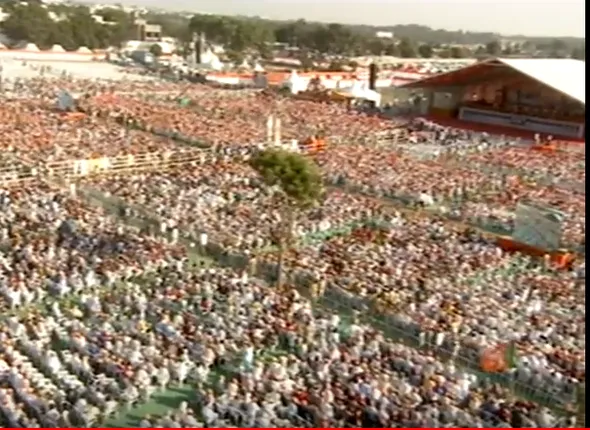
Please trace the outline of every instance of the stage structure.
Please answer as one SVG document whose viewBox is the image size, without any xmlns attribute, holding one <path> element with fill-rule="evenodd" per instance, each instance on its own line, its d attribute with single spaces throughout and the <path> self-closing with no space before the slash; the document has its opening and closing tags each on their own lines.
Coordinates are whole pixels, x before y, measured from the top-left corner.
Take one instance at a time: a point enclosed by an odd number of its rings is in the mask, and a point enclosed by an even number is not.
<svg viewBox="0 0 590 430">
<path fill-rule="evenodd" d="M 491 126 L 508 128 L 573 140 L 583 140 L 585 131 L 585 62 L 569 59 L 490 59 L 453 71 L 436 75 L 404 85 L 401 87 L 416 90 L 421 90 L 426 101 L 422 114 L 443 117 Z"/>
</svg>

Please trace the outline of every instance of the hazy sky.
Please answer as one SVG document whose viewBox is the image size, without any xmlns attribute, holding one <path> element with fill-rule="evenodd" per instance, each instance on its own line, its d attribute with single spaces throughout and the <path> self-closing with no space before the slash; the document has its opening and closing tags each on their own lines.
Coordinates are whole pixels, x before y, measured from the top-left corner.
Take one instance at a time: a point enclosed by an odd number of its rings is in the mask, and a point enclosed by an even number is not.
<svg viewBox="0 0 590 430">
<path fill-rule="evenodd" d="M 502 0 L 498 1 L 482 0 L 351 0 L 344 1 L 329 0 L 124 0 L 125 4 L 132 4 L 215 13 L 253 15 L 277 19 L 292 19 L 303 18 L 317 21 L 384 25 L 407 24 L 421 24 L 436 28 L 455 30 L 489 31 L 504 34 L 522 34 L 532 36 L 570 36 L 583 37 L 585 32 L 585 2 L 581 0 Z"/>
</svg>

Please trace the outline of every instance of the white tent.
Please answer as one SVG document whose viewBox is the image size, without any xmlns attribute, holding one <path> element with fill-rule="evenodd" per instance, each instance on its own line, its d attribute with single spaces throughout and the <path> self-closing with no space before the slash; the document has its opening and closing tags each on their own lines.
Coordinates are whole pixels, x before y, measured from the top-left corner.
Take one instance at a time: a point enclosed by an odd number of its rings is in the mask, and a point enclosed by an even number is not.
<svg viewBox="0 0 590 430">
<path fill-rule="evenodd" d="M 92 54 L 92 51 L 88 48 L 84 46 L 81 47 L 80 46 L 76 52 L 82 54 Z"/>
<path fill-rule="evenodd" d="M 258 63 L 256 63 L 254 67 L 254 71 L 260 73 L 264 72 L 264 68 Z"/>
<path fill-rule="evenodd" d="M 209 48 L 207 48 L 201 55 L 201 63 L 204 64 L 211 64 L 213 63 L 215 58 L 219 59 L 218 58 L 217 55 L 213 53 L 213 51 Z"/>
<path fill-rule="evenodd" d="M 360 96 L 364 94 L 362 83 L 361 81 L 355 80 L 352 85 L 348 90 L 347 92 L 352 96 L 356 98 L 361 98 Z"/>
<path fill-rule="evenodd" d="M 250 65 L 249 64 L 246 60 L 245 58 L 240 65 L 237 67 L 245 69 L 250 69 Z"/>
<path fill-rule="evenodd" d="M 30 52 L 38 52 L 40 51 L 38 47 L 34 44 L 32 43 L 28 43 L 24 46 L 23 50 Z"/>
<path fill-rule="evenodd" d="M 282 85 L 289 89 L 292 94 L 296 94 L 303 91 L 307 90 L 307 83 L 298 75 L 296 71 L 292 71 L 290 75 L 287 79 Z"/>
<path fill-rule="evenodd" d="M 57 52 L 61 53 L 66 52 L 64 48 L 61 45 L 55 44 L 50 48 L 51 53 L 52 52 Z"/>
<path fill-rule="evenodd" d="M 6 50 L 7 48 L 5 45 L 0 42 L 0 50 Z"/>
<path fill-rule="evenodd" d="M 373 102 L 377 106 L 379 106 L 381 101 L 381 94 L 378 92 L 369 88 L 367 82 L 359 81 L 354 81 L 353 85 L 349 88 L 343 90 L 339 90 L 340 93 L 345 94 L 351 97 L 356 99 L 365 100 Z"/>
<path fill-rule="evenodd" d="M 223 69 L 224 67 L 223 61 L 222 63 L 216 55 L 210 60 L 209 67 L 213 70 L 214 70 L 218 71 Z"/>
<path fill-rule="evenodd" d="M 206 69 L 210 70 L 219 71 L 223 70 L 225 66 L 223 62 L 220 61 L 218 57 L 214 55 L 214 56 L 207 58 L 208 61 L 204 61 L 199 64 L 194 64 L 194 66 L 194 67 L 202 69 Z"/>
</svg>

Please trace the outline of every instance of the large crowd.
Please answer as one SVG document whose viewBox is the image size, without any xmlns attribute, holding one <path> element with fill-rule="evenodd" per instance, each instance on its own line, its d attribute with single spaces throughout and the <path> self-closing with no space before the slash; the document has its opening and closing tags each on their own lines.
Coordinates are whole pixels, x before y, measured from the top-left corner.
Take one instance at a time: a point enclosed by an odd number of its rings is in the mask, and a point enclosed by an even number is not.
<svg viewBox="0 0 590 430">
<path fill-rule="evenodd" d="M 419 123 L 388 121 L 338 105 L 322 104 L 251 91 L 232 92 L 196 85 L 150 82 L 96 82 L 48 77 L 28 82 L 0 105 L 2 162 L 36 166 L 56 161 L 154 152 L 185 151 L 192 140 L 212 145 L 198 161 L 158 169 L 112 173 L 56 182 L 39 176 L 31 184 L 0 186 L 0 304 L 4 321 L 0 326 L 0 418 L 6 427 L 89 427 L 102 425 L 169 388 L 190 386 L 194 397 L 165 415 L 141 417 L 140 427 L 571 427 L 579 384 L 585 381 L 585 323 L 584 264 L 578 261 L 570 270 L 557 270 L 548 262 L 505 252 L 469 221 L 491 217 L 511 227 L 517 202 L 529 200 L 557 207 L 566 213 L 563 243 L 585 243 L 584 192 L 558 183 L 585 182 L 583 159 L 570 152 L 542 153 L 510 140 Z M 246 162 L 252 151 L 267 144 L 266 120 L 271 113 L 280 118 L 285 140 L 321 133 L 329 144 L 323 153 L 314 155 L 328 185 L 325 196 L 313 208 L 294 213 L 293 232 L 296 239 L 284 257 L 285 289 L 274 288 L 277 230 L 286 214 Z M 480 371 L 479 360 L 485 350 L 514 341 L 518 352 L 517 368 L 492 378 Z M 372 143 L 404 126 L 411 139 L 404 144 L 460 148 L 425 161 L 393 146 Z M 64 88 L 78 96 L 83 115 L 55 111 L 55 88 Z M 242 257 L 240 268 L 227 267 L 230 255 Z"/>
</svg>

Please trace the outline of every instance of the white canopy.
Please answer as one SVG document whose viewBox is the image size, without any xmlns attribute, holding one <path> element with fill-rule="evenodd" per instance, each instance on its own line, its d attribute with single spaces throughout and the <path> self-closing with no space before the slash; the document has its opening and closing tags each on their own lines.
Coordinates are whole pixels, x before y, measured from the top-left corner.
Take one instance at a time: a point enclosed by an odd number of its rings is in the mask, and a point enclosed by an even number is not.
<svg viewBox="0 0 590 430">
<path fill-rule="evenodd" d="M 213 70 L 218 71 L 222 70 L 224 68 L 224 64 L 219 59 L 216 55 L 213 55 L 208 63 L 206 63 L 206 66 Z"/>
<path fill-rule="evenodd" d="M 368 83 L 364 81 L 355 81 L 351 87 L 343 90 L 339 90 L 339 92 L 344 93 L 354 98 L 374 102 L 376 106 L 379 106 L 381 101 L 381 94 L 375 90 L 371 90 L 368 86 Z"/>
<path fill-rule="evenodd" d="M 64 48 L 61 45 L 55 44 L 50 48 L 51 53 L 52 52 L 66 52 Z"/>
<path fill-rule="evenodd" d="M 264 72 L 264 68 L 258 63 L 256 63 L 254 67 L 254 71 L 259 73 Z"/>
<path fill-rule="evenodd" d="M 290 75 L 287 79 L 283 84 L 284 86 L 288 88 L 292 94 L 296 94 L 303 91 L 307 90 L 307 83 L 298 75 L 296 71 L 292 71 Z"/>
<path fill-rule="evenodd" d="M 30 52 L 38 52 L 40 51 L 38 47 L 34 44 L 32 43 L 28 43 L 24 46 L 23 50 Z"/>
<path fill-rule="evenodd" d="M 6 50 L 7 48 L 5 45 L 0 42 L 0 50 Z"/>
<path fill-rule="evenodd" d="M 85 46 L 81 46 L 76 52 L 78 53 L 85 54 L 90 54 L 93 52 L 90 49 Z"/>
</svg>

